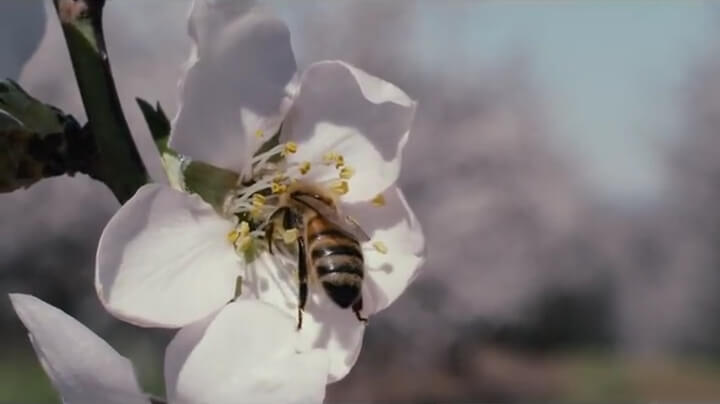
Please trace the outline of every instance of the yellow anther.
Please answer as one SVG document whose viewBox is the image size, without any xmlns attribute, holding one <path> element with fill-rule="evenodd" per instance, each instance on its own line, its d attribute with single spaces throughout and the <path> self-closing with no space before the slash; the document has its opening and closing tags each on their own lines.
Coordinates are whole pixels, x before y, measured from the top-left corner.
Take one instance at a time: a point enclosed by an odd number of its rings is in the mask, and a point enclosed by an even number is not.
<svg viewBox="0 0 720 404">
<path fill-rule="evenodd" d="M 288 176 L 283 173 L 279 173 L 273 178 L 273 182 L 279 183 L 283 183 L 287 181 L 289 178 Z"/>
<path fill-rule="evenodd" d="M 386 201 L 383 195 L 381 194 L 379 194 L 375 196 L 371 201 L 374 206 L 379 207 L 385 206 L 386 202 Z"/>
<path fill-rule="evenodd" d="M 290 141 L 290 142 L 285 143 L 284 148 L 282 154 L 284 156 L 286 156 L 290 154 L 294 154 L 297 150 L 298 146 L 295 142 Z"/>
<path fill-rule="evenodd" d="M 354 175 L 355 171 L 351 166 L 345 166 L 340 169 L 339 177 L 342 179 L 349 180 Z"/>
<path fill-rule="evenodd" d="M 333 163 L 335 163 L 339 156 L 338 152 L 331 151 L 326 153 L 323 156 L 323 161 L 324 163 L 329 165 Z"/>
<path fill-rule="evenodd" d="M 383 254 L 387 254 L 388 250 L 387 246 L 381 241 L 376 241 L 373 243 L 373 247 L 380 253 Z"/>
<path fill-rule="evenodd" d="M 257 208 L 261 208 L 265 205 L 266 197 L 260 194 L 254 194 L 252 198 L 252 205 Z"/>
<path fill-rule="evenodd" d="M 231 230 L 227 235 L 227 239 L 229 242 L 234 244 L 240 236 L 238 232 L 234 230 Z"/>
<path fill-rule="evenodd" d="M 276 182 L 272 182 L 271 185 L 271 191 L 276 194 L 285 192 L 287 189 L 287 185 Z"/>
<path fill-rule="evenodd" d="M 306 161 L 302 163 L 299 168 L 300 173 L 303 175 L 307 174 L 310 171 L 311 167 L 311 163 L 308 161 Z"/>
<path fill-rule="evenodd" d="M 336 164 L 334 166 L 338 169 L 344 166 L 345 162 L 344 161 L 344 157 L 340 154 L 336 152 L 332 151 L 328 152 L 323 155 L 323 162 L 328 165 Z"/>
<path fill-rule="evenodd" d="M 338 195 L 344 195 L 349 192 L 349 186 L 347 181 L 334 181 L 330 186 L 331 191 Z"/>
<path fill-rule="evenodd" d="M 257 131 L 256 129 L 255 136 L 258 138 L 262 138 L 264 135 L 264 131 L 262 129 L 258 129 Z"/>
<path fill-rule="evenodd" d="M 285 230 L 282 235 L 283 241 L 287 244 L 293 243 L 293 242 L 297 241 L 298 237 L 299 234 L 297 229 L 293 228 L 294 229 Z"/>
<path fill-rule="evenodd" d="M 246 237 L 247 237 L 250 231 L 250 227 L 248 222 L 246 221 L 242 221 L 239 226 L 238 230 L 239 236 Z"/>
</svg>

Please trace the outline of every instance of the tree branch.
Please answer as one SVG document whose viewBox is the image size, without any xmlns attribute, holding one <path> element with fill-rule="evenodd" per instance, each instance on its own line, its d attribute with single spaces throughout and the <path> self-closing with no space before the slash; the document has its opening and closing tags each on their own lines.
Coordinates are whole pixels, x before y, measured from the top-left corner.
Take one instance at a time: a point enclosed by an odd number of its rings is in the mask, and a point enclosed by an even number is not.
<svg viewBox="0 0 720 404">
<path fill-rule="evenodd" d="M 133 140 L 117 94 L 105 45 L 102 27 L 102 12 L 105 0 L 53 0 L 62 27 L 85 110 L 87 114 L 89 131 L 93 133 L 97 149 L 98 163 L 96 177 L 105 183 L 112 191 L 121 203 L 129 199 L 137 189 L 148 181 L 148 175 Z"/>
</svg>

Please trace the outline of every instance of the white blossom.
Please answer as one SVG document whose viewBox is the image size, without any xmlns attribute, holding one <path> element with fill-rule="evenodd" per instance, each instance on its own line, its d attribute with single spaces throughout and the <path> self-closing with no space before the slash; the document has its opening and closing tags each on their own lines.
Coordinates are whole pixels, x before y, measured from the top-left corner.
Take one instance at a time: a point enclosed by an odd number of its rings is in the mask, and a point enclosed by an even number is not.
<svg viewBox="0 0 720 404">
<path fill-rule="evenodd" d="M 271 306 L 257 301 L 244 301 L 227 305 L 219 312 L 180 330 L 166 350 L 164 371 L 169 404 L 206 404 L 321 403 L 324 399 L 328 365 L 327 354 L 321 349 L 301 354 L 295 353 L 292 334 L 284 331 L 294 327 L 293 319 Z M 149 398 L 139 387 L 134 370 L 129 360 L 118 353 L 106 342 L 73 318 L 56 308 L 30 295 L 11 294 L 10 298 L 17 314 L 28 330 L 31 342 L 42 365 L 65 404 L 150 404 Z"/>
<path fill-rule="evenodd" d="M 288 30 L 283 22 L 255 10 L 248 11 L 233 1 L 194 1 L 188 26 L 194 45 L 182 84 L 181 106 L 172 127 L 170 146 L 181 154 L 238 173 L 238 184 L 222 206 L 211 206 L 198 196 L 156 184 L 146 185 L 116 213 L 103 232 L 97 254 L 96 285 L 102 303 L 115 316 L 140 326 L 181 327 L 199 320 L 222 307 L 240 292 L 239 299 L 261 299 L 294 316 L 298 309 L 296 259 L 287 254 L 269 254 L 264 232 L 284 193 L 297 184 L 310 185 L 333 197 L 338 210 L 353 219 L 370 238 L 362 244 L 365 266 L 362 288 L 363 316 L 370 317 L 393 302 L 416 276 L 424 258 L 424 237 L 419 224 L 396 184 L 416 105 L 401 89 L 341 61 L 322 61 L 309 66 L 302 74 L 297 73 Z M 330 353 L 330 382 L 344 377 L 355 362 L 362 342 L 364 326 L 351 312 L 335 305 L 313 282 L 298 342 L 298 349 L 324 348 Z M 270 151 L 258 154 L 258 149 L 280 129 L 280 143 Z M 280 234 L 289 244 L 303 233 L 288 231 Z M 240 291 L 235 287 L 238 278 L 243 283 Z"/>
</svg>

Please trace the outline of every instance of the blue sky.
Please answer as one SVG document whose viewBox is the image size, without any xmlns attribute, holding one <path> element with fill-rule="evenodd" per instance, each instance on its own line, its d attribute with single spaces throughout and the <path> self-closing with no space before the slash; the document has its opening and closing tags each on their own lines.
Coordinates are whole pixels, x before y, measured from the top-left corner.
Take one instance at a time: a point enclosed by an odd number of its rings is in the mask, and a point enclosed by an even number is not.
<svg viewBox="0 0 720 404">
<path fill-rule="evenodd" d="M 710 48 L 717 33 L 718 8 L 703 2 L 538 2 L 469 2 L 425 3 L 418 10 L 418 35 L 425 37 L 417 43 L 440 47 L 455 46 L 460 58 L 466 62 L 491 65 L 492 61 L 507 54 L 509 49 L 520 47 L 530 52 L 542 89 L 550 99 L 560 147 L 571 149 L 586 164 L 589 183 L 613 198 L 651 198 L 662 186 L 660 147 L 672 131 L 674 109 L 682 106 L 676 98 L 692 64 Z M 444 53 L 429 51 L 426 47 L 422 57 L 430 59 Z M 425 60 L 428 66 L 442 66 L 441 61 Z"/>
</svg>

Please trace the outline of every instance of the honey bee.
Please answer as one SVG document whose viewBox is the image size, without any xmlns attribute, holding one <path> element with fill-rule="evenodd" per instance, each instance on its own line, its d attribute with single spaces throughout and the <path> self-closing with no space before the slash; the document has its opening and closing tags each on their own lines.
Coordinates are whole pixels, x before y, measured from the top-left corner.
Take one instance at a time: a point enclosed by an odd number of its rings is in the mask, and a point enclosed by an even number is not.
<svg viewBox="0 0 720 404">
<path fill-rule="evenodd" d="M 299 288 L 298 320 L 297 329 L 302 328 L 302 315 L 308 296 L 308 279 L 314 284 L 319 283 L 324 291 L 335 304 L 344 309 L 351 308 L 359 321 L 367 323 L 367 319 L 360 314 L 363 307 L 362 288 L 364 276 L 364 260 L 360 243 L 370 239 L 352 218 L 340 215 L 335 198 L 308 184 L 295 184 L 284 194 L 279 206 L 270 216 L 265 235 L 269 252 L 273 253 L 273 236 L 276 228 L 281 227 L 286 230 L 297 229 L 297 257 Z"/>
</svg>

